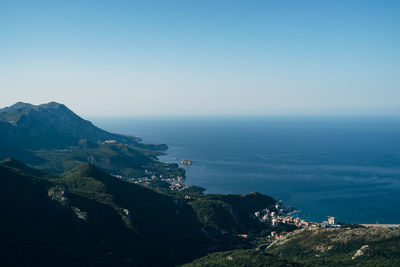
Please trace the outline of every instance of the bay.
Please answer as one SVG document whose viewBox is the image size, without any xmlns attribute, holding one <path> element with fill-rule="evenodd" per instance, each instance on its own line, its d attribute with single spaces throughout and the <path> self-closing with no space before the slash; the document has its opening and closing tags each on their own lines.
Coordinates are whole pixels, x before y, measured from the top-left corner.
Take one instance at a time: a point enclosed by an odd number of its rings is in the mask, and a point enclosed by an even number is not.
<svg viewBox="0 0 400 267">
<path fill-rule="evenodd" d="M 338 221 L 352 223 L 400 223 L 400 118 L 396 117 L 157 117 L 142 118 L 91 118 L 95 125 L 112 132 L 134 135 L 142 138 L 145 143 L 166 143 L 169 147 L 166 155 L 159 158 L 163 161 L 177 162 L 183 159 L 190 159 L 194 163 L 190 166 L 183 166 L 186 170 L 186 183 L 205 187 L 208 193 L 244 193 L 256 191 L 269 195 L 301 210 L 299 216 L 307 220 L 318 221 L 326 220 L 326 216 L 336 216 Z"/>
</svg>

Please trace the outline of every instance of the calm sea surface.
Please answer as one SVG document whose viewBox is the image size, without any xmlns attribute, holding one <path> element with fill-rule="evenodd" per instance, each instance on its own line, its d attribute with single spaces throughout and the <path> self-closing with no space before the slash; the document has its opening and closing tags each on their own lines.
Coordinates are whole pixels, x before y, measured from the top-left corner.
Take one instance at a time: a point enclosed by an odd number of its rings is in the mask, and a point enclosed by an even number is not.
<svg viewBox="0 0 400 267">
<path fill-rule="evenodd" d="M 164 143 L 169 146 L 168 155 L 161 157 L 163 161 L 173 162 L 173 158 L 193 160 L 193 165 L 186 167 L 187 183 L 205 187 L 209 193 L 243 193 L 257 191 L 269 195 L 301 210 L 300 217 L 310 220 L 323 221 L 328 215 L 337 217 L 339 221 L 355 223 L 400 223 L 400 118 L 379 117 L 369 118 L 295 118 L 281 117 L 253 118 L 150 118 L 92 119 L 95 125 L 112 132 L 134 135 L 142 138 L 145 143 Z"/>
</svg>

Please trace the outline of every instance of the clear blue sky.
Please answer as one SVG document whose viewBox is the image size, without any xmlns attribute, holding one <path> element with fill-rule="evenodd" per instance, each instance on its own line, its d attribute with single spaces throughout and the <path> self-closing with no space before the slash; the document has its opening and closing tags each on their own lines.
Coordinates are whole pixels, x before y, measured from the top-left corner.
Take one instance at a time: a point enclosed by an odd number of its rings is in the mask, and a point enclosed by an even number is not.
<svg viewBox="0 0 400 267">
<path fill-rule="evenodd" d="M 298 0 L 254 1 L 190 0 L 170 1 L 34 1 L 2 0 L 0 4 L 0 108 L 21 101 L 37 104 L 54 100 L 64 103 L 81 115 L 98 116 L 111 115 L 239 115 L 346 114 L 400 114 L 400 1 L 368 0 L 302 1 Z"/>
</svg>

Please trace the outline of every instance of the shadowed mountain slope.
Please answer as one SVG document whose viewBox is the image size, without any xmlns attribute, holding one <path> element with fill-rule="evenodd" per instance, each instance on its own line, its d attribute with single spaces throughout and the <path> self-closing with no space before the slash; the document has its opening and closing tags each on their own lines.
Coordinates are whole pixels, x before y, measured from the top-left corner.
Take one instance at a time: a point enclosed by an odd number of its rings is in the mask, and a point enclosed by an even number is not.
<svg viewBox="0 0 400 267">
<path fill-rule="evenodd" d="M 145 177 L 145 170 L 166 176 L 172 175 L 183 176 L 183 170 L 178 168 L 178 164 L 166 164 L 158 161 L 157 156 L 168 147 L 164 145 L 149 145 L 141 143 L 140 139 L 136 137 L 110 133 L 95 126 L 90 122 L 81 118 L 64 105 L 54 102 L 37 106 L 20 102 L 0 110 L 0 160 L 10 157 L 18 159 L 31 166 L 46 172 L 61 173 L 72 168 L 82 162 L 90 163 L 107 172 L 132 178 Z"/>
<path fill-rule="evenodd" d="M 29 104 L 20 102 L 9 107 L 0 110 L 0 121 L 11 124 L 13 128 L 5 137 L 5 139 L 16 143 L 21 146 L 34 149 L 49 148 L 64 148 L 72 145 L 76 145 L 80 139 L 85 139 L 92 143 L 102 142 L 108 140 L 115 140 L 119 142 L 130 143 L 137 143 L 140 139 L 129 136 L 124 136 L 107 132 L 95 126 L 90 122 L 81 118 L 65 106 L 65 105 L 53 102 L 36 106 Z"/>
<path fill-rule="evenodd" d="M 2 213 L 0 240 L 1 261 L 4 265 L 27 266 L 69 266 L 77 263 L 93 265 L 121 264 L 134 265 L 159 264 L 170 266 L 187 261 L 205 253 L 209 242 L 203 235 L 195 214 L 190 206 L 173 198 L 134 184 L 125 182 L 100 171 L 91 165 L 83 164 L 60 176 L 50 175 L 40 173 L 14 160 L 8 160 L 0 164 L 0 209 Z"/>
</svg>

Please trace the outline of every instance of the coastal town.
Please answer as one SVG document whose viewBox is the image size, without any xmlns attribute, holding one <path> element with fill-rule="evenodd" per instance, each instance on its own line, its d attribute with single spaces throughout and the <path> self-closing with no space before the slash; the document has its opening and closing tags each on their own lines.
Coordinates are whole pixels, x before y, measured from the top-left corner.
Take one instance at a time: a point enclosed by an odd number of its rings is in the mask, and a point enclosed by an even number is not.
<svg viewBox="0 0 400 267">
<path fill-rule="evenodd" d="M 314 222 L 305 220 L 292 215 L 299 211 L 292 207 L 286 205 L 280 200 L 271 206 L 250 214 L 250 217 L 257 220 L 262 223 L 270 224 L 272 227 L 278 229 L 275 231 L 271 231 L 270 237 L 274 239 L 280 239 L 286 236 L 288 232 L 279 230 L 279 226 L 285 225 L 289 225 L 293 226 L 297 229 L 307 229 L 330 228 L 341 228 L 342 226 L 335 221 L 336 218 L 331 216 L 327 216 L 327 220 L 322 222 Z M 190 188 L 190 185 L 184 184 L 186 178 L 182 176 L 175 176 L 171 174 L 169 177 L 164 177 L 148 170 L 145 170 L 146 177 L 136 178 L 125 178 L 119 175 L 112 175 L 118 178 L 126 180 L 133 183 L 148 187 L 155 181 L 160 181 L 166 183 L 170 191 L 181 191 Z M 192 164 L 191 160 L 183 160 L 179 163 L 186 165 Z M 247 238 L 248 234 L 241 234 L 240 237 Z M 185 199 L 191 199 L 190 195 L 185 195 Z"/>
<path fill-rule="evenodd" d="M 133 183 L 148 187 L 152 185 L 155 182 L 159 182 L 163 183 L 168 186 L 171 191 L 178 191 L 190 188 L 190 186 L 184 184 L 185 178 L 184 176 L 177 175 L 171 174 L 167 177 L 161 174 L 157 174 L 157 173 L 146 169 L 144 172 L 145 176 L 137 178 L 124 177 L 124 176 L 117 174 L 110 174 L 113 176 L 120 179 Z M 186 159 L 179 162 L 182 165 L 191 165 L 193 161 Z M 115 140 L 107 140 L 106 143 L 111 143 Z M 173 161 L 177 160 L 175 157 Z"/>
<path fill-rule="evenodd" d="M 114 174 L 110 174 L 115 177 L 132 183 L 141 185 L 146 187 L 150 186 L 154 182 L 162 182 L 166 184 L 166 185 L 169 184 L 169 189 L 173 191 L 177 191 L 189 188 L 190 186 L 183 184 L 184 180 L 186 179 L 182 176 L 178 176 L 180 175 L 175 176 L 171 174 L 169 177 L 165 177 L 162 175 L 157 175 L 156 173 L 146 170 L 145 171 L 146 176 L 138 178 L 128 178 L 120 175 Z"/>
<path fill-rule="evenodd" d="M 327 216 L 327 220 L 320 222 L 308 221 L 294 215 L 299 211 L 294 208 L 286 205 L 280 200 L 272 205 L 263 209 L 250 214 L 250 217 L 262 223 L 270 224 L 274 230 L 270 232 L 269 238 L 276 240 L 284 238 L 287 234 L 294 230 L 281 230 L 286 226 L 291 226 L 295 229 L 309 229 L 332 228 L 342 228 L 343 226 L 336 222 L 336 218 L 332 216 Z M 150 171 L 146 169 L 144 172 L 145 176 L 138 178 L 128 178 L 115 174 L 111 174 L 115 177 L 143 186 L 150 187 L 154 184 L 160 183 L 164 183 L 165 188 L 167 188 L 172 191 L 182 191 L 190 188 L 191 186 L 184 183 L 186 177 L 172 174 L 167 177 L 161 174 Z M 368 227 L 378 227 L 382 228 L 393 227 L 399 227 L 399 225 L 361 224 L 361 226 Z M 192 165 L 192 160 L 182 160 L 178 162 L 182 165 Z M 248 234 L 241 234 L 237 236 L 247 239 L 248 238 Z M 187 194 L 184 198 L 188 200 L 194 198 Z M 178 161 L 175 157 L 173 160 Z"/>
<path fill-rule="evenodd" d="M 115 177 L 132 183 L 141 185 L 146 187 L 150 186 L 155 182 L 160 182 L 165 184 L 163 185 L 168 185 L 169 190 L 174 191 L 179 191 L 184 190 L 190 188 L 190 186 L 184 184 L 185 178 L 184 176 L 177 175 L 171 174 L 167 177 L 161 174 L 156 174 L 158 173 L 148 170 L 144 170 L 145 176 L 137 178 L 131 178 L 116 174 L 110 174 Z M 192 165 L 192 161 L 188 159 L 184 159 L 179 162 L 182 165 Z M 115 140 L 107 140 L 106 142 L 110 143 Z M 172 160 L 177 161 L 177 157 Z"/>
<path fill-rule="evenodd" d="M 292 216 L 292 214 L 298 212 L 295 208 L 284 205 L 282 201 L 280 200 L 273 205 L 267 208 L 255 212 L 251 216 L 252 218 L 257 219 L 261 222 L 271 224 L 272 227 L 278 228 L 282 224 L 290 225 L 294 226 L 299 229 L 306 229 L 329 228 L 339 228 L 343 227 L 335 222 L 335 217 L 327 216 L 327 221 L 319 222 L 312 222 L 301 219 L 302 218 Z M 284 237 L 287 233 L 283 231 L 279 233 L 276 231 L 271 231 L 271 237 L 278 239 Z"/>
</svg>

